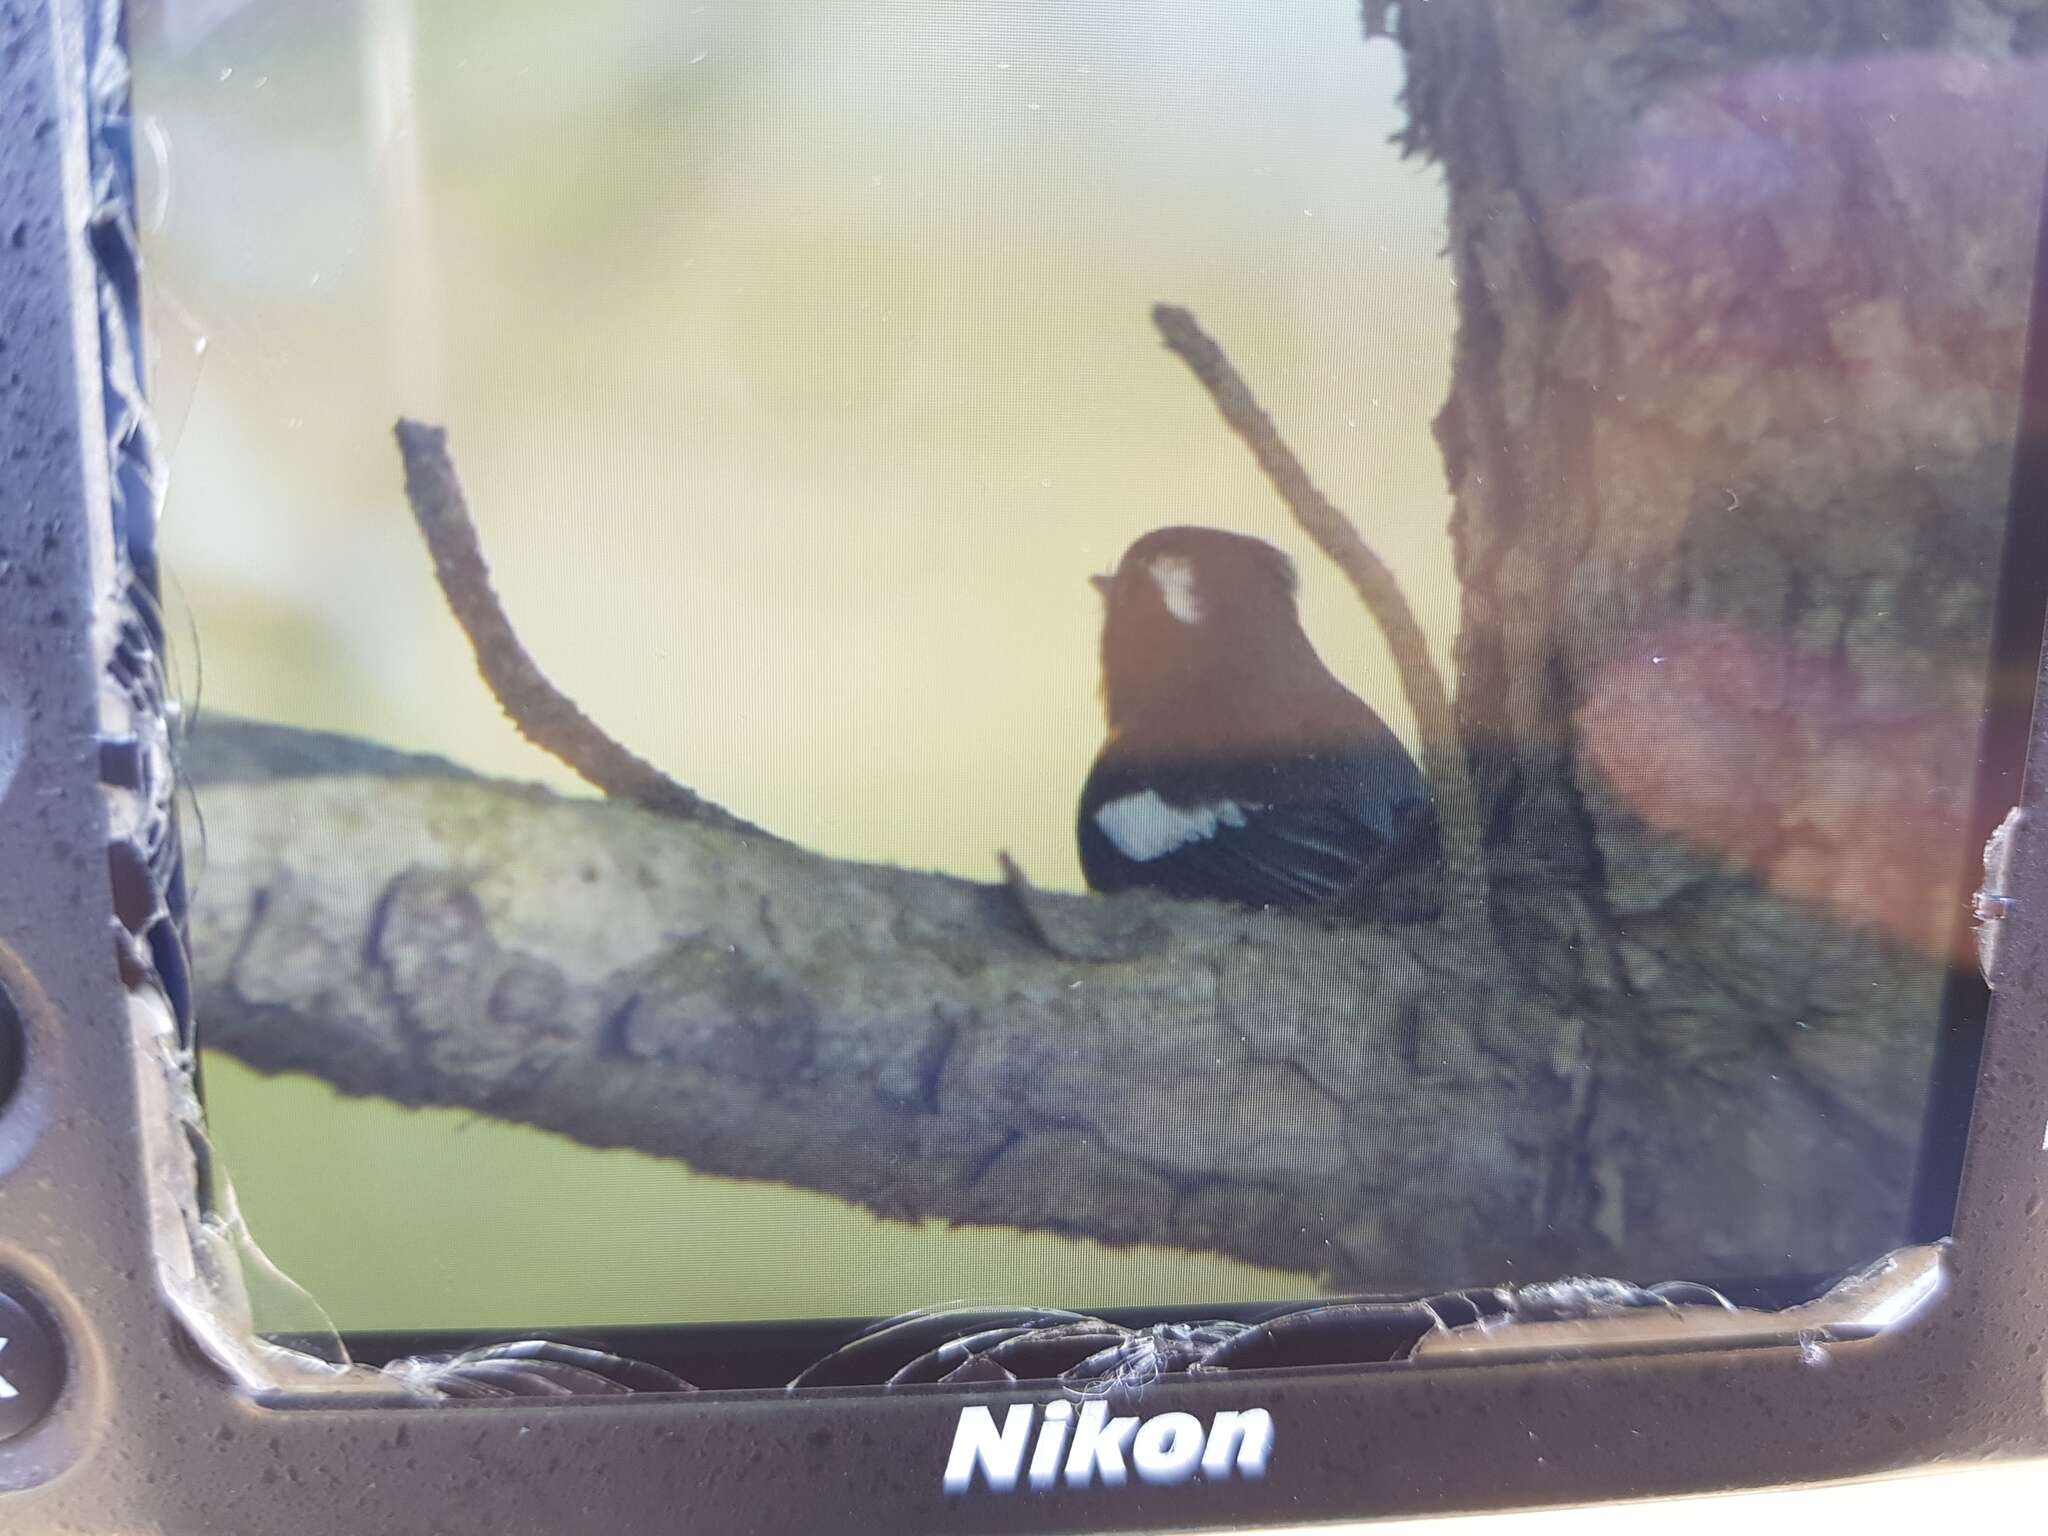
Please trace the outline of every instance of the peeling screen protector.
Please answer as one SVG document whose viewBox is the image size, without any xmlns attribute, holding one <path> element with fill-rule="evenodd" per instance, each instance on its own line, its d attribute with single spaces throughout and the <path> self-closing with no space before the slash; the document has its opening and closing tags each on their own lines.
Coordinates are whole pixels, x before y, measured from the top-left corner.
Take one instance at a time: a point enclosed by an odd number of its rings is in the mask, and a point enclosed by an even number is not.
<svg viewBox="0 0 2048 1536">
<path fill-rule="evenodd" d="M 1619 1276 L 1608 1302 L 1799 1303 L 1889 1251 L 1946 1234 L 1986 996 L 1970 900 L 2020 742 L 1988 727 L 2009 673 L 2030 689 L 2041 619 L 2010 496 L 2038 212 L 2025 155 L 2048 95 L 2011 60 L 1829 37 L 1761 62 L 1680 36 L 1660 77 L 1619 86 L 1605 132 L 1452 144 L 1418 58 L 1339 0 L 1033 5 L 154 0 L 131 23 L 152 389 L 168 470 L 159 544 L 178 693 L 187 934 L 211 1173 L 253 1240 L 257 1323 L 278 1334 L 330 1327 L 365 1358 L 426 1338 L 696 1329 L 731 1384 L 780 1384 L 878 1318 L 965 1308 L 1067 1328 L 1077 1362 L 1142 1326 L 1173 1325 L 1173 1369 L 1342 1298 L 1439 1298 L 1435 1326 L 1494 1316 L 1500 1286 Z M 1568 90 L 1535 50 L 1500 59 L 1509 128 Z M 1340 1356 L 1387 1358 L 1424 1326 L 1394 1307 Z"/>
</svg>

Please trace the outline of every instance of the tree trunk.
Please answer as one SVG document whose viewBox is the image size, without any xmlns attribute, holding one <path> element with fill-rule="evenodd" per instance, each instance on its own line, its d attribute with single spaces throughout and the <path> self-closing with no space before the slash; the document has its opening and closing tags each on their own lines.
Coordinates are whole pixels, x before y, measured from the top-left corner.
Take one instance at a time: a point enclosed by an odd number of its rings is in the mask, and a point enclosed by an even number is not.
<svg viewBox="0 0 2048 1536">
<path fill-rule="evenodd" d="M 1844 1265 L 1901 1239 L 1946 966 L 1961 925 L 1973 746 L 2011 468 L 2048 130 L 2044 4 L 1746 0 L 1440 0 L 1400 7 L 1409 64 L 1410 145 L 1443 165 L 1461 310 L 1453 389 L 1437 426 L 1457 499 L 1454 529 L 1464 604 L 1457 698 L 1501 847 L 1550 864 L 1572 895 L 1519 908 L 1510 945 L 1588 1020 L 1586 1068 L 1597 1085 L 1576 1186 L 1557 1214 L 1591 1238 L 1578 1259 L 1648 1275 Z"/>
</svg>

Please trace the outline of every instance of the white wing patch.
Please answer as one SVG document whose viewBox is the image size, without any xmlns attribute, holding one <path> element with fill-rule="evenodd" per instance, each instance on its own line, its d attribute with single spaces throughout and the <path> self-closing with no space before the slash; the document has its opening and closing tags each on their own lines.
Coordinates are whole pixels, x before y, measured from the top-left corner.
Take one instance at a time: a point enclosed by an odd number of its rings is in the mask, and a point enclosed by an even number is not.
<svg viewBox="0 0 2048 1536">
<path fill-rule="evenodd" d="M 1164 556 L 1152 561 L 1146 569 L 1159 590 L 1165 607 L 1174 618 L 1187 625 L 1197 624 L 1204 618 L 1204 610 L 1197 587 L 1194 569 L 1190 561 L 1180 557 Z"/>
<path fill-rule="evenodd" d="M 1246 811 L 1262 808 L 1227 800 L 1182 809 L 1166 802 L 1156 791 L 1148 790 L 1111 801 L 1098 808 L 1094 819 L 1101 830 L 1124 856 L 1139 863 L 1149 862 L 1193 842 L 1213 837 L 1220 827 L 1242 828 L 1247 825 Z"/>
</svg>

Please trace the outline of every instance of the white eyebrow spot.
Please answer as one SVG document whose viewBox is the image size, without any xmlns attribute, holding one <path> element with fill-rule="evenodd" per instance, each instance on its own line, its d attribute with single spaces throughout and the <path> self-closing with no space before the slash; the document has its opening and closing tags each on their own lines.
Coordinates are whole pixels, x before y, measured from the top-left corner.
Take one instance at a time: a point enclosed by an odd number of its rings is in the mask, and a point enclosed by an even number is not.
<svg viewBox="0 0 2048 1536">
<path fill-rule="evenodd" d="M 1105 803 L 1094 815 L 1097 825 L 1124 856 L 1138 862 L 1149 862 L 1190 843 L 1213 837 L 1220 827 L 1242 828 L 1247 825 L 1246 808 L 1231 799 L 1183 809 L 1167 802 L 1155 791 L 1148 790 Z"/>
<path fill-rule="evenodd" d="M 1194 569 L 1188 559 L 1172 556 L 1164 556 L 1152 561 L 1146 569 L 1159 590 L 1164 604 L 1174 618 L 1187 625 L 1199 624 L 1205 613 L 1197 591 Z"/>
</svg>

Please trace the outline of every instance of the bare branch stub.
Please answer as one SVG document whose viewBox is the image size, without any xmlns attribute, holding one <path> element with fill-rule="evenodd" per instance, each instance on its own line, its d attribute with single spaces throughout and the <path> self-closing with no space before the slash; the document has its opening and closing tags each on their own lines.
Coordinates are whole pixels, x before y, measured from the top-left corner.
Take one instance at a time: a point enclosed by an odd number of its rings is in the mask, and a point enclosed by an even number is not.
<svg viewBox="0 0 2048 1536">
<path fill-rule="evenodd" d="M 1251 450 L 1259 466 L 1305 532 L 1346 577 L 1386 636 L 1420 732 L 1423 766 L 1436 800 L 1447 870 L 1446 913 L 1470 918 L 1485 914 L 1487 879 L 1480 843 L 1481 823 L 1478 799 L 1459 736 L 1448 691 L 1429 654 L 1426 639 L 1393 573 L 1366 543 L 1351 521 L 1321 493 L 1226 355 L 1187 309 L 1161 303 L 1153 308 L 1153 321 L 1167 347 L 1183 360 L 1206 389 L 1225 420 Z"/>
<path fill-rule="evenodd" d="M 756 835 L 768 835 L 698 795 L 613 739 L 552 683 L 523 646 L 493 587 L 473 521 L 447 448 L 447 434 L 443 428 L 401 418 L 394 429 L 404 467 L 406 495 L 450 610 L 471 644 L 482 677 L 506 715 L 525 738 L 560 760 L 605 794 L 662 814 Z"/>
<path fill-rule="evenodd" d="M 1037 937 L 1056 956 L 1085 963 L 1113 963 L 1160 951 L 1167 935 L 1157 920 L 1138 900 L 1116 903 L 1040 891 L 1009 852 L 998 851 L 998 864 L 1005 884 Z"/>
</svg>

